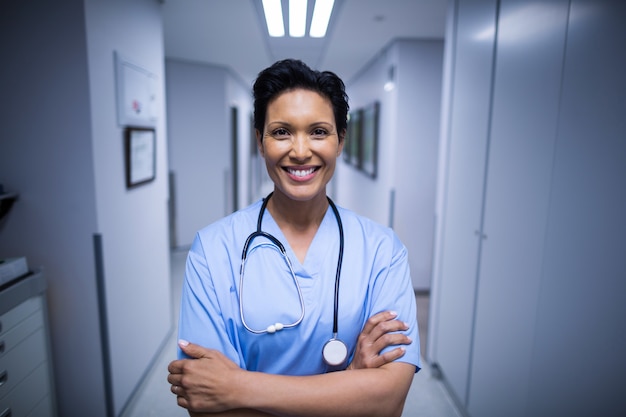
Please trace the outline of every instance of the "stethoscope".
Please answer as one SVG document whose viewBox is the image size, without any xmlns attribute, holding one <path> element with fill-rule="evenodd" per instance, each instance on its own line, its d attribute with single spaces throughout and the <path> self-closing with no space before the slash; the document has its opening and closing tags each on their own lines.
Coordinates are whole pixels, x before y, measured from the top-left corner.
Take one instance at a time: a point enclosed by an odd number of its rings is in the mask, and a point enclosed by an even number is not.
<svg viewBox="0 0 626 417">
<path fill-rule="evenodd" d="M 303 320 L 305 312 L 302 292 L 291 263 L 283 245 L 277 238 L 270 234 L 261 230 L 262 218 L 268 202 L 273 193 L 270 193 L 263 201 L 258 217 L 257 224 L 257 230 L 249 235 L 244 244 L 240 272 L 239 297 L 240 314 L 243 326 L 248 331 L 254 334 L 272 334 L 281 330 L 296 327 Z M 245 265 L 248 253 L 248 249 L 253 240 L 258 237 L 263 237 L 269 240 L 274 246 L 268 243 L 261 244 L 278 249 L 287 264 L 294 283 L 297 289 L 301 311 L 299 318 L 291 324 L 277 323 L 271 324 L 264 329 L 259 330 L 250 328 L 245 319 L 243 304 L 243 289 Z M 346 344 L 338 338 L 338 320 L 339 286 L 344 246 L 344 240 L 343 229 L 341 219 L 337 208 L 331 199 L 327 197 L 329 204 L 333 211 L 336 218 L 339 230 L 340 245 L 335 279 L 334 300 L 333 331 L 331 339 L 326 342 L 322 350 L 322 355 L 325 362 L 330 366 L 337 366 L 342 364 L 346 361 L 348 352 Z"/>
</svg>

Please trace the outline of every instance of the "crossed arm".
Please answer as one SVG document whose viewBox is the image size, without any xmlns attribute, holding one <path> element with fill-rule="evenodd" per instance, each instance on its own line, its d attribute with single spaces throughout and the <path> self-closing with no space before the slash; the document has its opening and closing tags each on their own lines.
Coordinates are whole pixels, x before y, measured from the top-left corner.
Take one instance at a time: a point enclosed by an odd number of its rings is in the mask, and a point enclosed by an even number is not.
<svg viewBox="0 0 626 417">
<path fill-rule="evenodd" d="M 401 346 L 412 342 L 405 334 L 395 332 L 407 330 L 406 324 L 398 320 L 393 312 L 383 312 L 370 317 L 359 337 L 353 360 L 345 371 L 309 376 L 295 376 L 275 375 L 243 370 L 219 352 L 181 341 L 181 349 L 192 358 L 170 362 L 168 380 L 180 406 L 186 408 L 192 417 L 209 416 L 321 416 L 400 416 L 415 370 L 415 365 L 401 362 L 392 362 L 405 354 L 402 346 L 381 354 L 383 348 L 394 345 Z"/>
</svg>

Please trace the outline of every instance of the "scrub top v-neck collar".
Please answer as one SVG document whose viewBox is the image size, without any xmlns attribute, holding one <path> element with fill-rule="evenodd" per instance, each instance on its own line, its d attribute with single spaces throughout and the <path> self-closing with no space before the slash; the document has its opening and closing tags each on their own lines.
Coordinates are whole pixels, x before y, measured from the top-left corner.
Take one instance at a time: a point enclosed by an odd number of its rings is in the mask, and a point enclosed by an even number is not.
<svg viewBox="0 0 626 417">
<path fill-rule="evenodd" d="M 326 263 L 326 258 L 332 255 L 332 259 L 336 258 L 337 248 L 339 240 L 337 226 L 331 207 L 328 206 L 325 214 L 313 238 L 305 256 L 304 263 L 301 263 L 295 254 L 285 236 L 268 209 L 264 212 L 262 225 L 264 230 L 277 237 L 283 244 L 294 267 L 294 271 L 298 276 L 311 278 L 318 276 L 322 273 L 321 269 Z M 333 241 L 333 245 L 328 243 Z"/>
</svg>

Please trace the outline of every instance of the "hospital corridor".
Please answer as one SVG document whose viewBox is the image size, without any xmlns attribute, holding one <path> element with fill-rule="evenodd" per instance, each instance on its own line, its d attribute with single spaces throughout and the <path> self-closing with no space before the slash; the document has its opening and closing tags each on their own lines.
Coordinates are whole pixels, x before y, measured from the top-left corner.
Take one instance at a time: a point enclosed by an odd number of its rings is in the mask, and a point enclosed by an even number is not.
<svg viewBox="0 0 626 417">
<path fill-rule="evenodd" d="M 226 407 L 249 406 L 290 414 L 306 405 L 310 415 L 349 403 L 383 415 L 398 410 L 412 367 L 422 359 L 404 406 L 404 417 L 626 417 L 626 215 L 626 0 L 34 0 L 4 2 L 0 16 L 0 277 L 0 417 L 185 417 L 170 389 L 190 395 L 182 378 L 199 370 L 177 369 L 169 385 L 167 365 L 176 358 L 179 309 L 187 252 L 195 247 L 191 284 L 184 297 L 181 339 L 222 347 L 226 356 L 258 372 L 247 377 L 263 379 L 263 395 L 238 396 Z M 367 342 L 389 332 L 361 328 L 366 316 L 392 323 L 393 345 L 408 344 L 416 329 L 397 317 L 412 317 L 415 295 L 420 343 L 405 350 L 405 361 L 365 372 L 341 372 L 342 390 L 330 384 L 362 331 Z M 314 375 L 289 403 L 277 395 L 287 380 L 269 374 Z M 371 364 L 386 347 L 362 343 L 361 364 Z M 311 391 L 330 401 L 312 401 Z"/>
</svg>

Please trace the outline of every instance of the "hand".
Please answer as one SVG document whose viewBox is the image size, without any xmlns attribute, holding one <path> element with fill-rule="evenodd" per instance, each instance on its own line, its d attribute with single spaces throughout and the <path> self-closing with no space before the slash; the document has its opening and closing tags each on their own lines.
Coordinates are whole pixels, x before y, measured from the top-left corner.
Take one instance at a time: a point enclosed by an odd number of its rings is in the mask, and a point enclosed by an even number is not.
<svg viewBox="0 0 626 417">
<path fill-rule="evenodd" d="M 397 313 L 390 311 L 386 311 L 377 314 L 369 318 L 359 336 L 358 335 L 356 350 L 353 359 L 347 369 L 352 369 L 377 368 L 395 360 L 403 356 L 406 350 L 401 346 L 385 353 L 381 354 L 381 351 L 388 346 L 397 345 L 408 345 L 413 341 L 403 333 L 396 333 L 396 332 L 408 330 L 407 324 L 396 319 Z"/>
<path fill-rule="evenodd" d="M 183 352 L 193 359 L 173 360 L 168 367 L 169 374 L 168 381 L 172 385 L 171 390 L 177 397 L 178 405 L 192 412 L 220 412 L 236 408 L 236 382 L 237 374 L 244 371 L 220 352 L 183 341 L 179 341 L 179 345 Z"/>
</svg>

